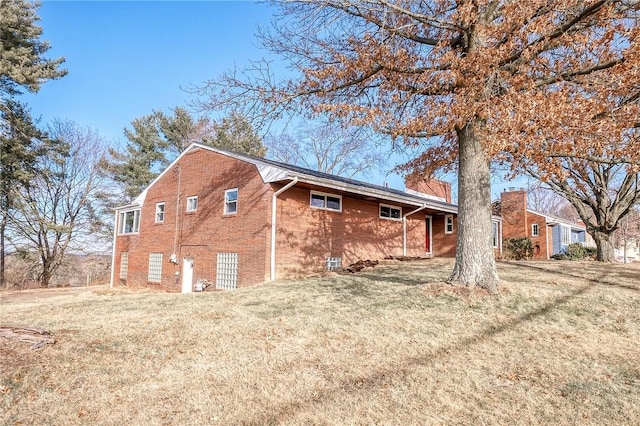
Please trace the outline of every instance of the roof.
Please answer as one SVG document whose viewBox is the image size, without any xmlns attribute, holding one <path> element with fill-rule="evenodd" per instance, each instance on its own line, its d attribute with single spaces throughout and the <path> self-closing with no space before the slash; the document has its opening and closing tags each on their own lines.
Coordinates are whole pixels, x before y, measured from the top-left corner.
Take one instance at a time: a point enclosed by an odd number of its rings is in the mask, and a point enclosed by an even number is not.
<svg viewBox="0 0 640 426">
<path fill-rule="evenodd" d="M 560 225 L 569 226 L 573 229 L 582 231 L 586 231 L 586 226 L 580 224 L 569 220 L 550 215 L 546 213 L 539 212 L 531 209 L 527 209 L 527 212 L 535 214 L 544 217 L 547 224 L 550 225 Z"/>
<path fill-rule="evenodd" d="M 370 183 L 342 177 L 268 159 L 255 157 L 205 145 L 200 143 L 192 143 L 134 200 L 133 204 L 125 206 L 142 205 L 146 196 L 147 189 L 152 186 L 190 151 L 194 149 L 203 149 L 250 163 L 255 165 L 265 183 L 270 183 L 290 181 L 297 178 L 299 182 L 315 185 L 322 187 L 360 195 L 366 197 L 371 197 L 393 202 L 406 204 L 418 207 L 429 208 L 449 213 L 457 213 L 457 205 L 400 190 L 377 185 Z"/>
</svg>

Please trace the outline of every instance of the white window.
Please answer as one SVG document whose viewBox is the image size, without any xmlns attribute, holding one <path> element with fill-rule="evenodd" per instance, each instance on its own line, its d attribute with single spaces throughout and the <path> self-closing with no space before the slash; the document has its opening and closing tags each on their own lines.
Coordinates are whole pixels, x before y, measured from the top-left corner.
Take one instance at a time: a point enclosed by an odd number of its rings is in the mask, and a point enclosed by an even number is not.
<svg viewBox="0 0 640 426">
<path fill-rule="evenodd" d="M 126 280 L 127 279 L 128 271 L 128 252 L 122 252 L 121 255 L 120 276 L 121 281 L 122 280 Z"/>
<path fill-rule="evenodd" d="M 119 216 L 118 233 L 121 234 L 130 234 L 139 232 L 140 209 L 120 212 Z"/>
<path fill-rule="evenodd" d="M 379 209 L 379 217 L 382 218 L 394 220 L 402 220 L 402 211 L 400 207 L 396 207 L 388 205 L 380 204 Z"/>
<path fill-rule="evenodd" d="M 193 212 L 197 210 L 198 202 L 198 197 L 196 196 L 192 196 L 187 198 L 187 202 L 186 209 L 187 212 Z"/>
<path fill-rule="evenodd" d="M 453 232 L 453 215 L 445 215 L 445 234 L 452 234 Z"/>
<path fill-rule="evenodd" d="M 532 236 L 537 237 L 535 236 L 539 236 L 539 228 L 538 224 L 532 224 Z"/>
<path fill-rule="evenodd" d="M 161 282 L 162 274 L 162 261 L 163 253 L 150 253 L 149 256 L 148 282 Z"/>
<path fill-rule="evenodd" d="M 224 214 L 233 214 L 237 213 L 238 195 L 238 188 L 233 189 L 225 190 L 225 197 Z"/>
<path fill-rule="evenodd" d="M 341 196 L 311 191 L 310 206 L 313 208 L 329 210 L 340 211 L 342 210 L 341 205 L 342 198 Z"/>
<path fill-rule="evenodd" d="M 567 226 L 561 226 L 561 245 L 569 245 L 571 242 L 571 228 Z"/>
<path fill-rule="evenodd" d="M 164 202 L 160 203 L 157 203 L 156 206 L 155 223 L 160 223 L 164 222 L 165 204 Z"/>
<path fill-rule="evenodd" d="M 499 239 L 499 226 L 498 222 L 493 222 L 492 220 L 492 244 L 493 248 L 497 248 L 500 246 L 498 245 Z"/>
</svg>

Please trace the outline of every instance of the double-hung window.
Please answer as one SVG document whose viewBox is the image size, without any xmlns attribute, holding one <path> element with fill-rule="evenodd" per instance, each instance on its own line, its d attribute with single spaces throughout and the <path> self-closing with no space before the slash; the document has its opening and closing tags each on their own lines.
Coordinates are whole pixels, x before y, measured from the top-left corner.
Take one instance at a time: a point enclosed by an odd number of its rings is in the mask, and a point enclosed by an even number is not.
<svg viewBox="0 0 640 426">
<path fill-rule="evenodd" d="M 164 222 L 165 207 L 165 203 L 163 202 L 161 203 L 157 203 L 156 206 L 155 223 L 160 223 Z"/>
<path fill-rule="evenodd" d="M 538 224 L 532 224 L 532 236 L 536 237 L 539 236 L 539 228 Z"/>
<path fill-rule="evenodd" d="M 391 205 L 380 204 L 379 209 L 379 217 L 381 218 L 393 220 L 402 220 L 402 211 L 400 207 L 390 206 Z"/>
<path fill-rule="evenodd" d="M 225 190 L 225 194 L 224 215 L 228 215 L 237 213 L 238 201 L 238 188 L 233 189 Z"/>
<path fill-rule="evenodd" d="M 119 215 L 118 234 L 128 234 L 139 233 L 140 212 L 140 208 L 135 210 L 131 210 L 118 213 Z"/>
<path fill-rule="evenodd" d="M 196 196 L 191 196 L 187 198 L 186 212 L 194 212 L 197 210 L 198 202 L 198 197 Z"/>
<path fill-rule="evenodd" d="M 310 206 L 313 208 L 336 211 L 342 211 L 342 197 L 338 195 L 329 194 L 311 191 Z"/>
<path fill-rule="evenodd" d="M 499 246 L 499 223 L 495 221 L 492 221 L 492 244 L 493 248 L 498 248 Z"/>
<path fill-rule="evenodd" d="M 452 234 L 453 232 L 453 215 L 445 215 L 444 220 L 445 218 L 445 234 Z"/>
</svg>

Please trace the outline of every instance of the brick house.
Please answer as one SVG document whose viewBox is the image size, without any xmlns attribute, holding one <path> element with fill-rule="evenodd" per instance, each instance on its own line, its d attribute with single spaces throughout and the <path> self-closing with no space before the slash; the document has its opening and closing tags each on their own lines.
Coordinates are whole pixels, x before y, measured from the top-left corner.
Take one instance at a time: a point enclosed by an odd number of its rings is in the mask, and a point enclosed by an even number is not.
<svg viewBox="0 0 640 426">
<path fill-rule="evenodd" d="M 500 214 L 502 218 L 502 233 L 504 239 L 526 237 L 530 238 L 534 247 L 534 259 L 549 259 L 552 255 L 565 252 L 571 243 L 580 243 L 584 245 L 591 245 L 591 237 L 587 234 L 585 225 L 531 210 L 527 208 L 527 194 L 525 190 L 503 191 L 500 200 Z"/>
<path fill-rule="evenodd" d="M 407 182 L 407 191 L 402 191 L 318 172 L 269 160 L 234 153 L 199 144 L 192 144 L 131 203 L 116 210 L 111 285 L 124 284 L 151 285 L 170 291 L 191 292 L 198 280 L 204 279 L 219 288 L 234 288 L 248 286 L 275 279 L 302 276 L 348 265 L 359 260 L 384 258 L 390 256 L 455 256 L 457 225 L 457 206 L 451 203 L 451 187 L 445 182 Z M 499 218 L 494 218 L 494 233 L 499 231 Z M 497 234 L 492 237 L 497 248 L 500 240 Z"/>
</svg>

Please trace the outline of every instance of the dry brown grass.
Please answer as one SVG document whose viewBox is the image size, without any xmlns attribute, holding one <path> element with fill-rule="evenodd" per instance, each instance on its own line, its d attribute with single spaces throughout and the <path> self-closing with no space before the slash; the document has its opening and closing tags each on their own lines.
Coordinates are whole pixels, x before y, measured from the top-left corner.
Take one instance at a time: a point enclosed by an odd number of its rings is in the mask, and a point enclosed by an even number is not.
<svg viewBox="0 0 640 426">
<path fill-rule="evenodd" d="M 3 322 L 35 325 L 50 330 L 58 342 L 36 352 L 21 342 L 0 341 L 0 424 L 105 424 L 109 425 L 216 424 L 638 424 L 640 416 L 640 268 L 568 262 L 500 263 L 501 292 L 496 297 L 443 284 L 453 264 L 445 260 L 387 264 L 352 275 L 334 275 L 297 282 L 278 282 L 232 292 L 209 292 L 189 295 L 106 291 L 78 293 L 72 297 L 0 304 Z"/>
</svg>

